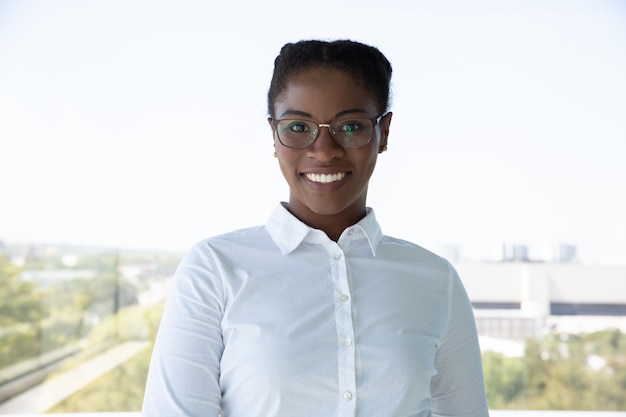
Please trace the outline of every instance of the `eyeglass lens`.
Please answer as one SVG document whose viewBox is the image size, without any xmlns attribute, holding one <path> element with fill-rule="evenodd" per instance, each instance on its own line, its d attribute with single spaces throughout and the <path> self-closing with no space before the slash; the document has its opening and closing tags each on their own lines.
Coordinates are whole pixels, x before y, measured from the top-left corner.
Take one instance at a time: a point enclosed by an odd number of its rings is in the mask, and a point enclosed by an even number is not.
<svg viewBox="0 0 626 417">
<path fill-rule="evenodd" d="M 328 127 L 332 136 L 337 143 L 344 147 L 358 147 L 363 146 L 369 142 L 371 138 L 374 124 L 373 120 L 365 118 L 359 118 L 355 119 L 351 119 L 332 121 Z M 296 148 L 305 148 L 312 144 L 318 136 L 321 128 L 326 127 L 326 125 L 321 126 L 312 121 L 302 120 L 283 119 L 276 121 L 276 130 L 280 141 L 284 146 Z"/>
</svg>

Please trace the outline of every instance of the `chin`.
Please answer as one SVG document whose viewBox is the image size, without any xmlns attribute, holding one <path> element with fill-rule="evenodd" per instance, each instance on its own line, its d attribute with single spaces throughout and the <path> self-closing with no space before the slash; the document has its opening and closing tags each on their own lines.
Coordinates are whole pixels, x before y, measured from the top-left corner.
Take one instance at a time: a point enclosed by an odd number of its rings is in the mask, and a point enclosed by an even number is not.
<svg viewBox="0 0 626 417">
<path fill-rule="evenodd" d="M 308 204 L 307 207 L 310 211 L 320 216 L 338 216 L 355 210 L 355 205 L 346 203 L 345 202 L 341 203 L 340 202 L 334 203 L 326 201 L 327 202 L 317 202 L 312 204 Z"/>
</svg>

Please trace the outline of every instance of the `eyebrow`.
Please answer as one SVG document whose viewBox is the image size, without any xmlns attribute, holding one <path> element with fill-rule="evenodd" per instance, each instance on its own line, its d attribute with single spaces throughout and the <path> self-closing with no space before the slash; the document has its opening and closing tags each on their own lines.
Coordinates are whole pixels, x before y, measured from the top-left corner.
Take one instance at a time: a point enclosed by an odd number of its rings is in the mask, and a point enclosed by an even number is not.
<svg viewBox="0 0 626 417">
<path fill-rule="evenodd" d="M 295 115 L 310 118 L 312 119 L 314 117 L 309 113 L 305 112 L 296 110 L 287 110 L 281 114 L 281 118 L 287 115 Z M 369 114 L 366 110 L 358 108 L 354 108 L 356 109 L 350 109 L 342 111 L 336 114 L 335 117 L 336 118 L 340 117 L 347 114 L 356 113 L 364 113 L 369 115 Z"/>
</svg>

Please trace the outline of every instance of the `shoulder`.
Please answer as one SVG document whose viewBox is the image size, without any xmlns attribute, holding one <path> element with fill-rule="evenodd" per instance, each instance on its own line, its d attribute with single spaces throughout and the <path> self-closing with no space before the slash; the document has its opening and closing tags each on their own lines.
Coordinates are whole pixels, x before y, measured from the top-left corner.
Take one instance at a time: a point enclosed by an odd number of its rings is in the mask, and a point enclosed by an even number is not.
<svg viewBox="0 0 626 417">
<path fill-rule="evenodd" d="M 395 276 L 406 276 L 423 286 L 432 290 L 441 291 L 441 294 L 448 294 L 460 281 L 458 274 L 454 268 L 448 260 L 412 242 L 388 236 L 383 236 L 376 250 L 376 256 L 381 262 L 389 267 Z"/>
<path fill-rule="evenodd" d="M 444 258 L 421 246 L 409 241 L 385 235 L 381 239 L 376 252 L 386 258 L 394 258 L 408 262 L 419 264 L 427 264 L 447 271 L 451 266 L 449 262 Z"/>
<path fill-rule="evenodd" d="M 253 251 L 268 249 L 275 246 L 272 241 L 264 226 L 255 226 L 236 230 L 203 239 L 193 244 L 185 254 L 182 261 L 184 263 L 191 263 L 215 260 L 216 259 L 234 257 Z"/>
<path fill-rule="evenodd" d="M 267 259 L 272 251 L 278 252 L 264 226 L 257 226 L 236 230 L 204 239 L 197 242 L 186 252 L 178 266 L 175 277 L 180 280 L 209 283 L 210 282 L 218 282 L 227 277 L 233 275 L 235 270 L 243 268 L 253 269 L 250 265 L 258 266 L 263 259 Z"/>
<path fill-rule="evenodd" d="M 197 242 L 192 246 L 192 250 L 206 250 L 211 248 L 215 249 L 234 246 L 239 247 L 251 246 L 266 245 L 268 240 L 271 240 L 270 236 L 267 232 L 265 226 L 254 226 L 252 227 L 242 228 L 206 238 Z"/>
</svg>

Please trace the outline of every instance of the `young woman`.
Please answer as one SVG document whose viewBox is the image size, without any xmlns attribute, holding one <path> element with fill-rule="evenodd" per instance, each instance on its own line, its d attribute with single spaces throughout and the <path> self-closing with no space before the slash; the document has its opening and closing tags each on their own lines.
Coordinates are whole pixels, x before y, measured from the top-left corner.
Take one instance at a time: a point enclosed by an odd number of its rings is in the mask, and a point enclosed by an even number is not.
<svg viewBox="0 0 626 417">
<path fill-rule="evenodd" d="M 367 188 L 379 154 L 386 150 L 392 116 L 388 110 L 391 64 L 376 48 L 350 41 L 304 41 L 285 45 L 276 60 L 268 98 L 269 123 L 273 132 L 275 155 L 290 189 L 289 201 L 278 205 L 264 226 L 240 230 L 200 242 L 185 257 L 178 268 L 156 340 L 144 398 L 144 416 L 310 417 L 348 416 L 369 417 L 447 416 L 488 417 L 479 347 L 471 306 L 457 274 L 447 261 L 411 243 L 383 235 L 372 210 L 366 206 Z"/>
</svg>

